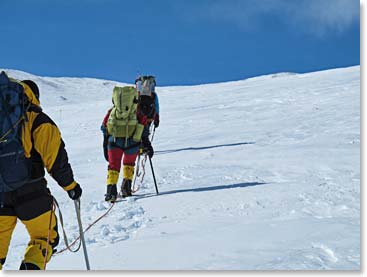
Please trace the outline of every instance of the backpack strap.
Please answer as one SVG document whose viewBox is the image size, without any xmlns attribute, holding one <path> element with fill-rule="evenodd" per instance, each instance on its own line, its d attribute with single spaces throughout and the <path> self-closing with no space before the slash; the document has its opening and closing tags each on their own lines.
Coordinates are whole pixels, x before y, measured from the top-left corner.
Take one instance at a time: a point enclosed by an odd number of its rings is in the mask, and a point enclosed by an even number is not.
<svg viewBox="0 0 367 277">
<path fill-rule="evenodd" d="M 13 130 L 13 135 L 10 140 L 13 140 L 17 134 L 16 129 L 15 129 L 17 126 L 24 118 L 23 116 L 14 124 L 11 123 L 11 120 L 9 114 L 9 109 L 7 106 L 3 105 L 3 109 L 5 110 L 5 120 L 7 120 L 9 124 L 10 127 L 11 125 L 11 128 L 0 137 L 0 143 L 7 142 L 7 140 L 5 139 Z M 3 103 L 5 103 L 5 100 L 3 94 L 0 93 L 1 101 Z"/>
<path fill-rule="evenodd" d="M 0 143 L 7 142 L 9 139 L 5 139 L 12 131 L 13 133 L 12 137 L 9 140 L 11 141 L 14 140 L 17 135 L 17 131 L 16 128 L 25 118 L 26 110 L 24 101 L 20 104 L 21 110 L 21 115 L 18 121 L 13 124 L 12 123 L 9 115 L 10 113 L 9 107 L 6 104 L 5 106 L 6 100 L 2 93 L 0 93 L 0 99 L 2 104 L 3 104 L 2 108 L 5 112 L 5 119 L 3 120 L 7 120 L 9 124 L 10 128 L 8 131 L 1 135 L 0 139 Z M 0 90 L 8 89 L 12 89 L 19 90 L 24 88 L 17 82 L 15 81 L 12 82 L 6 74 L 5 72 L 1 72 L 0 77 Z M 23 101 L 25 97 L 25 96 L 24 92 L 23 95 Z M 2 124 L 3 122 L 4 121 L 0 122 Z"/>
</svg>

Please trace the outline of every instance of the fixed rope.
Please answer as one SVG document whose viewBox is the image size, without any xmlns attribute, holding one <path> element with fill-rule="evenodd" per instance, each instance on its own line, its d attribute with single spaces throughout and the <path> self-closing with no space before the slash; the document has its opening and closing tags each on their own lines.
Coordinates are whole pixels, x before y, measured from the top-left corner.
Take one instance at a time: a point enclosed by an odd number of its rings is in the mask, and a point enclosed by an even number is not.
<svg viewBox="0 0 367 277">
<path fill-rule="evenodd" d="M 141 156 L 144 154 L 139 154 L 137 166 L 136 172 L 136 176 L 135 176 L 132 187 L 132 191 L 133 193 L 137 192 L 140 188 L 144 180 L 145 174 L 145 166 L 147 158 L 147 155 L 145 154 L 143 159 L 140 162 Z M 135 187 L 137 178 L 138 179 L 140 178 L 138 185 L 136 186 Z M 142 170 L 140 172 L 140 166 Z"/>
<path fill-rule="evenodd" d="M 56 252 L 54 255 L 60 254 L 68 250 L 72 252 L 76 252 L 80 249 L 81 245 L 80 235 L 76 238 L 69 244 L 68 241 L 64 227 L 63 221 L 62 218 L 62 213 L 57 203 L 57 207 L 59 211 L 60 224 L 61 224 L 64 236 L 64 239 L 66 247 L 65 248 L 61 250 Z M 111 211 L 114 206 L 115 203 L 112 203 L 112 204 L 107 211 L 90 224 L 89 223 L 88 227 L 83 230 L 83 234 L 84 234 L 93 226 L 103 218 Z M 79 239 L 79 244 L 76 250 L 72 250 L 71 247 L 77 243 L 78 241 Z"/>
<path fill-rule="evenodd" d="M 137 165 L 136 174 L 133 183 L 132 187 L 132 191 L 133 193 L 137 192 L 140 188 L 144 180 L 145 174 L 145 166 L 147 159 L 148 156 L 145 152 L 143 155 L 143 149 L 139 149 L 139 153 Z M 150 140 L 152 144 L 153 141 L 156 127 L 154 125 L 151 138 Z M 135 187 L 136 181 L 140 176 L 140 180 L 139 183 L 137 187 Z M 144 159 L 140 162 L 141 156 L 144 155 Z M 142 172 L 140 172 L 140 165 L 142 169 Z M 152 129 L 151 127 L 150 131 Z"/>
<path fill-rule="evenodd" d="M 73 240 L 69 245 L 68 240 L 64 226 L 62 214 L 61 210 L 55 198 L 54 197 L 54 202 L 56 207 L 57 207 L 59 213 L 60 223 L 62 227 L 64 239 L 66 247 L 61 250 L 53 254 L 57 255 L 62 253 L 68 250 L 72 252 L 78 252 L 81 246 L 81 239 L 80 235 Z M 144 158 L 140 161 L 142 153 L 139 153 L 137 166 L 136 175 L 134 179 L 132 190 L 132 192 L 135 192 L 139 190 L 144 179 L 145 175 L 145 166 L 147 159 L 148 154 L 144 154 Z M 110 207 L 109 207 L 105 213 L 104 213 L 94 221 L 88 225 L 88 227 L 84 229 L 81 233 L 84 234 L 92 227 L 97 223 L 103 218 L 108 215 L 114 206 L 116 202 L 112 202 Z M 140 176 L 140 183 L 136 189 L 135 188 L 134 190 L 136 181 Z M 75 245 L 79 240 L 79 244 L 78 247 L 74 250 L 70 248 Z M 153 141 L 155 131 L 155 127 L 153 131 L 152 139 Z M 140 171 L 140 166 L 142 169 L 141 173 Z"/>
<path fill-rule="evenodd" d="M 51 231 L 52 217 L 55 213 L 56 206 L 55 205 L 53 201 L 51 207 L 49 223 L 48 230 L 47 242 L 46 246 L 46 250 L 45 255 L 43 267 L 45 271 L 46 269 L 46 267 L 48 254 L 50 242 Z"/>
</svg>

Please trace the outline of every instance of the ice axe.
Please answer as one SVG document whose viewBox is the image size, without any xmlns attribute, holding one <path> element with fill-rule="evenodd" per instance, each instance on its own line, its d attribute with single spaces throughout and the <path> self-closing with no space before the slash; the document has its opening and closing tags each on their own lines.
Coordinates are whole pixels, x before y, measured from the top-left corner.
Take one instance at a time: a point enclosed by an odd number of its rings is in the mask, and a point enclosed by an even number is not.
<svg viewBox="0 0 367 277">
<path fill-rule="evenodd" d="M 154 181 L 155 185 L 156 192 L 157 196 L 159 193 L 156 180 L 154 171 L 151 159 L 150 155 L 149 157 L 148 155 L 149 159 L 150 165 Z M 156 128 L 154 125 L 153 134 L 152 132 L 151 142 L 153 142 L 155 132 Z"/>
<path fill-rule="evenodd" d="M 153 177 L 156 191 L 157 196 L 159 193 L 156 180 L 155 175 L 153 168 L 152 161 L 151 162 L 151 158 L 152 157 L 148 156 L 150 164 Z"/>
<path fill-rule="evenodd" d="M 80 239 L 82 243 L 85 260 L 87 270 L 90 270 L 90 266 L 88 256 L 85 242 L 83 229 L 81 220 L 80 209 L 80 198 L 75 200 L 74 199 L 74 203 L 77 216 L 78 223 L 79 227 Z"/>
<path fill-rule="evenodd" d="M 152 132 L 151 142 L 153 142 L 155 132 L 156 128 L 154 125 L 153 134 Z"/>
</svg>

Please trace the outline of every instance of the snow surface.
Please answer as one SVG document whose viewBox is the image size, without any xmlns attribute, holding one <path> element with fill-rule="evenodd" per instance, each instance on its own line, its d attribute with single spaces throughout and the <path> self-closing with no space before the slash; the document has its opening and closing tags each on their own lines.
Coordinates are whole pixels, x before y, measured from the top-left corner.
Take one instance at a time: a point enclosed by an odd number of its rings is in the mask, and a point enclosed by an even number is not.
<svg viewBox="0 0 367 277">
<path fill-rule="evenodd" d="M 192 86 L 158 87 L 161 115 L 161 125 L 156 131 L 153 145 L 157 154 L 152 159 L 161 195 L 156 196 L 150 168 L 147 162 L 144 182 L 136 196 L 115 204 L 110 213 L 85 233 L 91 268 L 96 270 L 360 270 L 360 66 L 303 74 L 275 74 L 233 82 Z M 82 186 L 82 220 L 85 228 L 107 210 L 110 204 L 104 202 L 107 165 L 103 157 L 100 124 L 111 103 L 112 88 L 119 82 L 86 78 L 59 78 L 41 77 L 14 70 L 7 70 L 10 76 L 21 79 L 32 79 L 40 85 L 41 103 L 46 113 L 50 115 L 60 128 L 67 148 L 76 179 Z M 74 205 L 67 195 L 52 179 L 48 177 L 50 189 L 60 204 L 64 217 L 67 234 L 72 238 L 79 236 Z M 9 270 L 18 268 L 28 241 L 28 236 L 22 224 L 18 222 L 10 247 L 5 269 Z M 65 252 L 54 256 L 48 266 L 48 270 L 85 270 L 83 251 L 76 253 Z M 58 250 L 65 246 L 62 238 Z"/>
</svg>

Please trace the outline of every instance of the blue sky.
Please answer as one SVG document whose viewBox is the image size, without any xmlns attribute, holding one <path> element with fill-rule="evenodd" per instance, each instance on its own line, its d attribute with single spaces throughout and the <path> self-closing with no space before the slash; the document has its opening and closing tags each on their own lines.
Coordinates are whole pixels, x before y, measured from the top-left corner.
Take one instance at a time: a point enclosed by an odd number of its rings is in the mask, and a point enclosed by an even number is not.
<svg viewBox="0 0 367 277">
<path fill-rule="evenodd" d="M 360 64 L 360 51 L 359 0 L 353 0 L 153 0 L 132 0 L 0 0 L 0 31 L 1 35 L 0 50 L 0 68 L 18 69 L 43 76 L 95 77 L 132 83 L 138 73 L 156 75 L 158 85 L 185 85 L 244 79 L 249 77 L 278 72 L 307 72 Z"/>
</svg>

